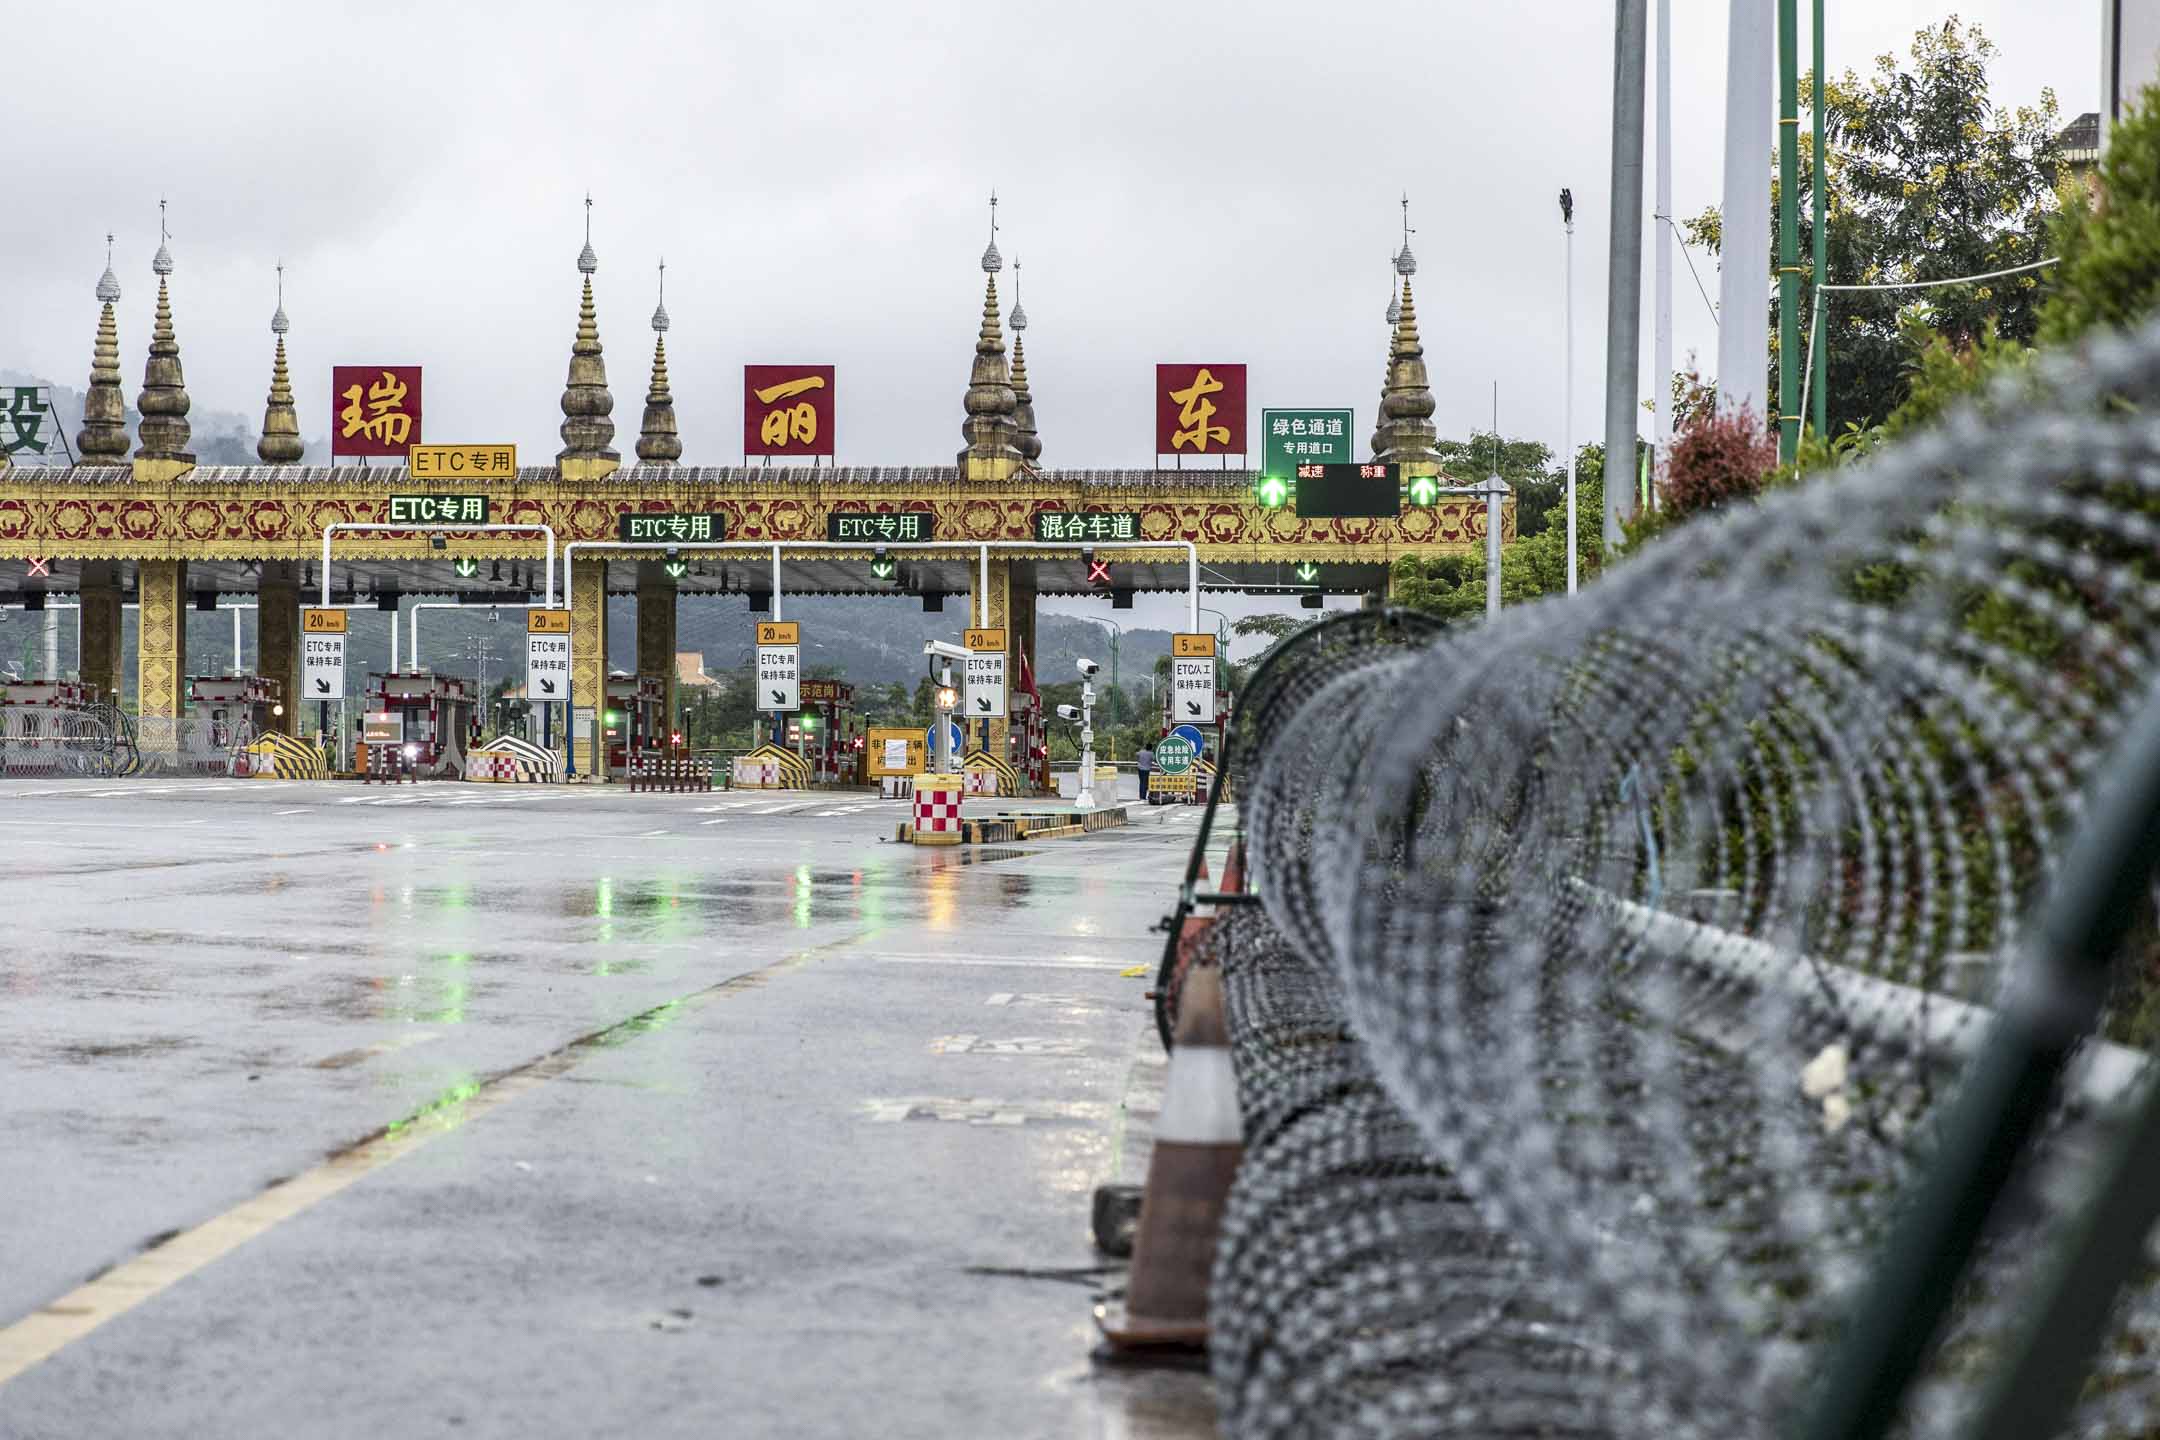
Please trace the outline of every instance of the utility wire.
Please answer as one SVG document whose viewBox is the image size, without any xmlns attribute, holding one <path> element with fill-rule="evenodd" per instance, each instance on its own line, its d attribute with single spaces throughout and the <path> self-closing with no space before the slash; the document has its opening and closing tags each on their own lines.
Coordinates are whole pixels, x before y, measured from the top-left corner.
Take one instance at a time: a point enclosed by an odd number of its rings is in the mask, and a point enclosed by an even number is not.
<svg viewBox="0 0 2160 1440">
<path fill-rule="evenodd" d="M 1653 217 L 1671 228 L 1691 275 L 1710 315 L 1713 325 L 1717 324 L 1718 316 L 1716 305 L 1711 301 L 1693 264 L 1686 239 L 1669 215 L 1658 214 Z"/>
</svg>

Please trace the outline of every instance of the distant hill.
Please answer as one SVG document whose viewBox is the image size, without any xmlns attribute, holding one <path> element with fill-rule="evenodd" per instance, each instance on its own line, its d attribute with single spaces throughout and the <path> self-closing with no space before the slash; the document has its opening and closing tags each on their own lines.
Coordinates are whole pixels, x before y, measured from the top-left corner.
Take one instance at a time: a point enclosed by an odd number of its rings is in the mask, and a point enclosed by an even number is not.
<svg viewBox="0 0 2160 1440">
<path fill-rule="evenodd" d="M 205 409 L 198 404 L 190 411 L 191 438 L 189 448 L 203 465 L 253 465 L 259 463 L 256 447 L 259 438 L 258 417 L 252 418 L 238 413 Z M 58 433 L 65 436 L 65 447 L 49 428 L 48 433 L 49 450 L 46 455 L 22 454 L 12 457 L 17 466 L 66 465 L 82 424 L 85 391 L 23 372 L 0 369 L 0 386 L 51 385 Z M 123 372 L 126 428 L 133 438 L 140 418 L 132 403 L 141 386 Z M 325 437 L 307 441 L 302 463 L 326 464 L 329 457 L 329 441 Z"/>
</svg>

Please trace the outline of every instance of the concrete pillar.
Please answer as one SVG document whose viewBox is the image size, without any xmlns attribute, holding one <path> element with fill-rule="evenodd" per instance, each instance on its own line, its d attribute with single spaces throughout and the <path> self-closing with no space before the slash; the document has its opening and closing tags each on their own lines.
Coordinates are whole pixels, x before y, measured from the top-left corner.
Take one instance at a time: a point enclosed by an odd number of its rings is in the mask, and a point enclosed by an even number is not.
<svg viewBox="0 0 2160 1440">
<path fill-rule="evenodd" d="M 580 777 L 605 778 L 605 683 L 608 672 L 607 635 L 606 561 L 580 558 L 572 560 L 572 702 L 565 720 L 572 738 L 575 768 Z M 576 739 L 580 726 L 576 715 L 586 711 L 586 738 Z"/>
<path fill-rule="evenodd" d="M 116 567 L 109 562 L 86 562 L 83 568 L 81 586 L 79 679 L 96 686 L 100 700 L 117 706 L 123 703 L 124 656 L 123 651 L 123 605 Z"/>
<path fill-rule="evenodd" d="M 637 672 L 641 678 L 660 678 L 665 695 L 664 726 L 670 732 L 678 725 L 677 677 L 675 663 L 677 631 L 677 584 L 662 562 L 642 561 L 639 566 L 636 613 L 637 635 Z"/>
<path fill-rule="evenodd" d="M 299 716 L 301 647 L 299 633 L 300 592 L 297 578 L 288 565 L 266 563 L 258 583 L 257 636 L 258 659 L 257 674 L 278 684 L 284 714 L 271 716 L 270 727 L 281 734 L 296 735 Z"/>
<path fill-rule="evenodd" d="M 146 560 L 139 564 L 138 657 L 138 736 L 144 752 L 176 750 L 179 742 L 178 721 L 183 716 L 186 685 L 186 630 L 189 600 L 186 561 Z"/>
</svg>

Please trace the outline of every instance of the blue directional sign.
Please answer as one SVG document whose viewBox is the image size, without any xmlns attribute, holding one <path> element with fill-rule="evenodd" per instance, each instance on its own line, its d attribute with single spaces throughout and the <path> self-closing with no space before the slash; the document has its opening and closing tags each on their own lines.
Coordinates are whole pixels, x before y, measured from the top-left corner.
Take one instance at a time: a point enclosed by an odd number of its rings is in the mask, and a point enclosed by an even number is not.
<svg viewBox="0 0 2160 1440">
<path fill-rule="evenodd" d="M 1194 748 L 1196 754 L 1205 754 L 1205 739 L 1203 733 L 1195 726 L 1188 724 L 1179 724 L 1169 734 L 1186 739 Z"/>
<path fill-rule="evenodd" d="M 956 763 L 965 752 L 964 735 L 961 726 L 955 721 L 948 721 L 952 744 L 951 753 Z M 925 730 L 925 757 L 935 754 L 935 728 L 934 723 Z"/>
</svg>

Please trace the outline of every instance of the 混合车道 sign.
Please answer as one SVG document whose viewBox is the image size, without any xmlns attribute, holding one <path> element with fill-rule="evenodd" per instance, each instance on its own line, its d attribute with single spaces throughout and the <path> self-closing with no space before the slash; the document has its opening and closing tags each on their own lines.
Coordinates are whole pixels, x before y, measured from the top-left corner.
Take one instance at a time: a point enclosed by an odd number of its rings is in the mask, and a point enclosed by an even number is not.
<svg viewBox="0 0 2160 1440">
<path fill-rule="evenodd" d="M 717 512 L 625 512 L 618 515 L 618 539 L 626 543 L 689 542 L 718 542 L 726 539 L 724 514 Z"/>
<path fill-rule="evenodd" d="M 390 523 L 408 523 L 424 525 L 449 525 L 459 523 L 484 524 L 489 521 L 489 497 L 482 495 L 420 494 L 416 495 L 393 495 L 389 497 L 386 518 Z"/>
<path fill-rule="evenodd" d="M 1107 541 L 1140 539 L 1138 512 L 1072 512 L 1038 511 L 1032 517 L 1034 538 L 1039 541 Z"/>
<path fill-rule="evenodd" d="M 829 513 L 827 517 L 827 540 L 870 543 L 923 541 L 935 538 L 935 517 L 926 511 L 896 511 L 876 513 L 849 512 Z"/>
</svg>

